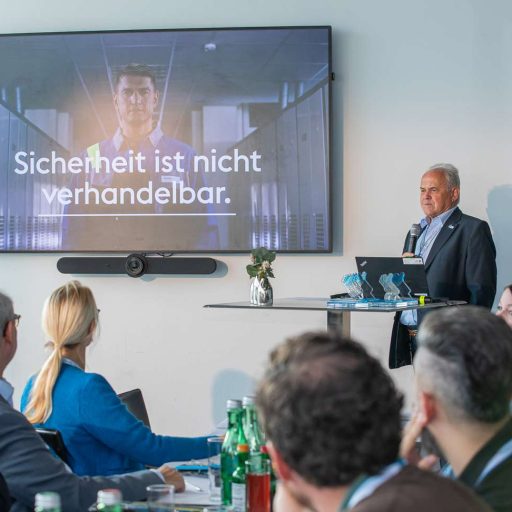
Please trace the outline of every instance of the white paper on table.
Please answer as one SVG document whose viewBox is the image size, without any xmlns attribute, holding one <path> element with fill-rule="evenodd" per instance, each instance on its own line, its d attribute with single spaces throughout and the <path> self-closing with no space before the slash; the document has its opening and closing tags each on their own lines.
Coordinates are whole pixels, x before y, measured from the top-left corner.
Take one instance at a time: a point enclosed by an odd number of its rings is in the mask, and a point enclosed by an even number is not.
<svg viewBox="0 0 512 512">
<path fill-rule="evenodd" d="M 210 505 L 215 504 L 210 501 L 209 484 L 207 475 L 201 476 L 197 476 L 186 476 L 185 481 L 186 486 L 184 492 L 180 493 L 175 493 L 175 504 L 200 505 Z M 193 486 L 200 489 L 199 491 L 190 487 Z"/>
</svg>

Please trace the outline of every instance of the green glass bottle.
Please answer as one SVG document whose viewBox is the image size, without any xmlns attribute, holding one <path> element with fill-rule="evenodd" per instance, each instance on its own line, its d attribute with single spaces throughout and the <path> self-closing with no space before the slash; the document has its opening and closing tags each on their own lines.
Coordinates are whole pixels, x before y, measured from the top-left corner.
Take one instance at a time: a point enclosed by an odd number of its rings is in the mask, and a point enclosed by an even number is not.
<svg viewBox="0 0 512 512">
<path fill-rule="evenodd" d="M 121 492 L 117 489 L 106 489 L 98 491 L 97 497 L 97 502 L 96 507 L 97 511 L 106 512 L 123 512 L 122 497 Z"/>
<path fill-rule="evenodd" d="M 227 403 L 228 426 L 221 451 L 221 481 L 222 479 L 221 493 L 222 503 L 225 505 L 231 505 L 231 482 L 232 476 L 237 464 L 237 448 L 239 435 L 239 431 L 242 427 L 242 404 L 240 400 L 229 399 Z"/>
<path fill-rule="evenodd" d="M 249 447 L 247 443 L 242 444 L 238 444 L 237 451 L 237 466 L 232 476 L 232 490 L 231 488 L 233 512 L 246 512 L 246 463 L 249 458 Z"/>
<path fill-rule="evenodd" d="M 35 512 L 61 512 L 61 502 L 59 494 L 54 492 L 42 492 L 36 494 L 35 499 Z"/>
<path fill-rule="evenodd" d="M 250 450 L 250 455 L 259 455 L 261 451 L 261 447 L 266 443 L 258 421 L 254 398 L 253 396 L 246 396 L 243 398 L 244 418 L 244 425 L 245 433 Z"/>
</svg>

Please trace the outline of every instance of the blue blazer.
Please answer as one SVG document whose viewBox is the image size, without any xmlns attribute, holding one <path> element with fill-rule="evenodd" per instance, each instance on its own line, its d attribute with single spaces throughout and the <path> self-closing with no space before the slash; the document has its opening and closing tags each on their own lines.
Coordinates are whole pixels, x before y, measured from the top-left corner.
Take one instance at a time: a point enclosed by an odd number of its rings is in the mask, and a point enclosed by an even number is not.
<svg viewBox="0 0 512 512">
<path fill-rule="evenodd" d="M 63 362 L 62 367 L 53 391 L 53 410 L 47 421 L 37 426 L 60 430 L 69 455 L 68 464 L 77 475 L 111 475 L 140 470 L 146 465 L 159 466 L 166 462 L 207 458 L 207 437 L 187 438 L 156 435 L 139 420 L 130 413 L 103 376 L 85 372 L 81 369 Z M 34 379 L 34 375 L 25 386 L 21 401 L 21 410 L 25 411 Z"/>
</svg>

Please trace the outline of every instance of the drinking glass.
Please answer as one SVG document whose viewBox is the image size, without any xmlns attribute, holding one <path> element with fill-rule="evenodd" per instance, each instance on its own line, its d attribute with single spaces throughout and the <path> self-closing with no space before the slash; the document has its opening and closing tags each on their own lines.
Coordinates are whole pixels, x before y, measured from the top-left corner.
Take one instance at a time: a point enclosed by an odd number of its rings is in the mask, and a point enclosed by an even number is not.
<svg viewBox="0 0 512 512">
<path fill-rule="evenodd" d="M 220 503 L 221 499 L 221 488 L 222 484 L 221 475 L 221 464 L 220 462 L 222 446 L 224 439 L 221 437 L 212 437 L 207 440 L 208 446 L 208 472 L 209 482 L 210 500 L 214 503 Z"/>
<path fill-rule="evenodd" d="M 246 500 L 247 512 L 270 512 L 271 508 L 271 484 L 270 477 L 271 473 L 269 460 L 262 457 L 251 457 L 246 463 Z"/>
<path fill-rule="evenodd" d="M 151 485 L 146 488 L 147 494 L 147 501 L 148 511 L 153 512 L 167 512 L 174 511 L 174 486 L 165 484 L 157 484 L 155 485 Z"/>
</svg>

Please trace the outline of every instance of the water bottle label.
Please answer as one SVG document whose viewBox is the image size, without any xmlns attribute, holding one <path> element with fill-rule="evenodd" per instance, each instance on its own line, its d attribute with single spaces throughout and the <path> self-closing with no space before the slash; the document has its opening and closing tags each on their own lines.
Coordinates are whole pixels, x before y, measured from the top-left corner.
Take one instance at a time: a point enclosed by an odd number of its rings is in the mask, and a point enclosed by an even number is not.
<svg viewBox="0 0 512 512">
<path fill-rule="evenodd" d="M 246 512 L 246 485 L 244 484 L 232 483 L 232 504 L 234 512 Z"/>
</svg>

